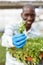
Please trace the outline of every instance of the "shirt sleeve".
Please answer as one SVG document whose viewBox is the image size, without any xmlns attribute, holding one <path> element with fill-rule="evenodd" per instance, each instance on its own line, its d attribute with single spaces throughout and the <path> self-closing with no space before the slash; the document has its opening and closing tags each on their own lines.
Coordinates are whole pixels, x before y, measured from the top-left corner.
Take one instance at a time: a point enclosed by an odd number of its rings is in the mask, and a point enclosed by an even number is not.
<svg viewBox="0 0 43 65">
<path fill-rule="evenodd" d="M 7 47 L 14 47 L 12 41 L 12 39 L 13 33 L 17 31 L 17 25 L 9 25 L 5 27 L 5 31 L 2 37 L 2 46 Z"/>
<path fill-rule="evenodd" d="M 34 23 L 29 31 L 26 32 L 27 40 L 28 38 L 32 38 L 39 37 L 40 36 L 40 32 L 38 30 L 38 24 L 36 23 Z"/>
<path fill-rule="evenodd" d="M 38 23 L 34 23 L 31 28 L 31 29 L 28 33 L 28 34 L 30 38 L 39 37 L 40 36 L 40 32 L 38 30 Z"/>
</svg>

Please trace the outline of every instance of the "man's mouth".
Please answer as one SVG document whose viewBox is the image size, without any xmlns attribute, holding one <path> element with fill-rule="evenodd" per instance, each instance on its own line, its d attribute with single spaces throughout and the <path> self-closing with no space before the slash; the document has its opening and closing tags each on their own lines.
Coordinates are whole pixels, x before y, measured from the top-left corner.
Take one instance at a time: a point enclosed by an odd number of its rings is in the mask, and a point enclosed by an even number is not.
<svg viewBox="0 0 43 65">
<path fill-rule="evenodd" d="M 28 21 L 27 24 L 31 24 L 32 23 Z"/>
</svg>

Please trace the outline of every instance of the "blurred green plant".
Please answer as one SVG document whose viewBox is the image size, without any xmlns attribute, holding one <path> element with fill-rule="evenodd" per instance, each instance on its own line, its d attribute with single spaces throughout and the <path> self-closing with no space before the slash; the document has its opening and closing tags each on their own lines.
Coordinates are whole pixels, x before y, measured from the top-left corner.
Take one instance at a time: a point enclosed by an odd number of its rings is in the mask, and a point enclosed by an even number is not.
<svg viewBox="0 0 43 65">
<path fill-rule="evenodd" d="M 4 62 L 5 64 L 5 60 L 6 48 L 2 47 L 1 44 L 1 38 L 0 40 L 0 65 L 5 65 Z M 0 38 L 2 35 L 2 33 L 0 33 Z"/>
<path fill-rule="evenodd" d="M 43 51 L 43 37 L 37 37 L 32 39 L 31 38 L 27 39 L 26 44 L 22 48 L 19 48 L 19 49 L 15 47 L 14 48 L 9 48 L 9 51 L 13 57 L 15 57 L 25 64 L 24 65 L 26 64 L 26 61 L 28 61 L 28 65 L 35 65 L 38 64 L 41 58 L 39 56 L 40 55 L 40 51 Z M 20 26 L 18 30 L 20 33 L 23 33 L 24 29 L 25 29 L 25 23 L 21 23 Z M 29 61 L 32 61 L 32 64 L 29 63 Z M 28 61 L 28 60 L 30 60 Z"/>
<path fill-rule="evenodd" d="M 0 34 L 0 39 L 3 33 L 1 31 Z"/>
</svg>

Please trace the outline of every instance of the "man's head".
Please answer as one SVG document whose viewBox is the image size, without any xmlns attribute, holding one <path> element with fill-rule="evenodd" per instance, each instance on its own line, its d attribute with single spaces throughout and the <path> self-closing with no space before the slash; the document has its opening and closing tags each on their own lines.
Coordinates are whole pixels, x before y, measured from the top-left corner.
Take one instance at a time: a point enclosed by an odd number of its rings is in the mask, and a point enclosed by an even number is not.
<svg viewBox="0 0 43 65">
<path fill-rule="evenodd" d="M 21 14 L 22 17 L 25 22 L 26 28 L 29 29 L 30 29 L 31 26 L 35 19 L 35 8 L 33 6 L 29 5 L 25 5 L 23 8 L 23 12 Z"/>
</svg>

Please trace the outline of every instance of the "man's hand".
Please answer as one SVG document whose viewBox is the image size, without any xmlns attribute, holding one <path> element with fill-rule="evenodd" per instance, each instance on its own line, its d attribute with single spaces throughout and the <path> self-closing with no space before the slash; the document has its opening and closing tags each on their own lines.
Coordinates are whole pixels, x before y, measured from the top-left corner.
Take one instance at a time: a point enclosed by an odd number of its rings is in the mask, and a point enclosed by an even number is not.
<svg viewBox="0 0 43 65">
<path fill-rule="evenodd" d="M 23 47 L 26 42 L 26 38 L 25 34 L 17 34 L 13 36 L 12 39 L 13 44 L 16 48 L 20 48 Z"/>
</svg>

